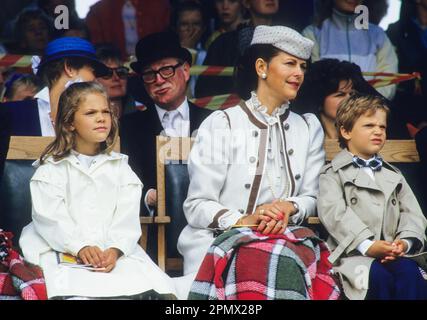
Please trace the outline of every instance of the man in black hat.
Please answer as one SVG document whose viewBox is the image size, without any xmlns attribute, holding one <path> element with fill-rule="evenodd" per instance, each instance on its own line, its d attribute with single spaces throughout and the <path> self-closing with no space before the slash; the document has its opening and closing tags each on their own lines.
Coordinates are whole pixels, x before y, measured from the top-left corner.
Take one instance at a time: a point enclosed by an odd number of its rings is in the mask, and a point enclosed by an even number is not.
<svg viewBox="0 0 427 320">
<path fill-rule="evenodd" d="M 187 86 L 190 77 L 191 55 L 189 51 L 180 46 L 179 39 L 175 34 L 168 32 L 162 32 L 149 35 L 140 40 L 136 47 L 136 54 L 137 60 L 130 65 L 135 72 L 140 75 L 144 83 L 144 87 L 149 98 L 146 104 L 146 110 L 126 115 L 121 119 L 120 130 L 121 152 L 129 156 L 129 164 L 144 184 L 143 196 L 141 208 L 144 215 L 151 214 L 157 204 L 156 179 L 156 147 L 155 142 L 157 134 L 176 137 L 190 137 L 205 118 L 210 114 L 209 110 L 200 108 L 188 101 L 186 96 Z"/>
</svg>

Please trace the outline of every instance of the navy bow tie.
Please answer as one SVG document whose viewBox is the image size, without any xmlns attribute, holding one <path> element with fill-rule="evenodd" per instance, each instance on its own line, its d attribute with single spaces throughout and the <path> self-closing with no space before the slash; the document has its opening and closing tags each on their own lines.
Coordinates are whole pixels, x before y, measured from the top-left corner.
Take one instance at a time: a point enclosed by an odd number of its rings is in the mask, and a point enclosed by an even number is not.
<svg viewBox="0 0 427 320">
<path fill-rule="evenodd" d="M 366 167 L 370 167 L 373 171 L 377 171 L 381 170 L 381 169 L 383 162 L 382 158 L 378 156 L 375 156 L 374 159 L 368 161 L 360 158 L 357 156 L 353 156 L 352 160 L 354 165 L 357 167 L 361 168 Z"/>
</svg>

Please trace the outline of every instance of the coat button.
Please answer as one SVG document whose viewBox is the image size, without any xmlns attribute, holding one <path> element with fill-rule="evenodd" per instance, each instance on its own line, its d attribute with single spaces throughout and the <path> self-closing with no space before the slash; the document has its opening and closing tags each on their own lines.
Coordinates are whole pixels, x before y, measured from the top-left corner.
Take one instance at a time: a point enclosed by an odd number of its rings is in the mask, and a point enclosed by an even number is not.
<svg viewBox="0 0 427 320">
<path fill-rule="evenodd" d="M 251 187 L 251 184 L 245 184 L 245 188 L 248 189 Z"/>
<path fill-rule="evenodd" d="M 302 177 L 301 176 L 300 174 L 296 174 L 295 177 L 296 180 L 298 180 Z"/>
<path fill-rule="evenodd" d="M 293 155 L 294 151 L 295 150 L 291 149 L 288 151 L 288 153 L 290 156 Z"/>
<path fill-rule="evenodd" d="M 392 201 L 392 205 L 394 205 L 395 207 L 396 203 L 396 199 L 392 199 L 391 203 Z"/>
<path fill-rule="evenodd" d="M 287 122 L 284 126 L 284 129 L 287 130 L 288 130 L 290 126 Z"/>
<path fill-rule="evenodd" d="M 357 198 L 354 197 L 350 199 L 351 204 L 355 205 L 357 202 Z"/>
<path fill-rule="evenodd" d="M 253 131 L 253 137 L 258 137 L 258 131 Z"/>
<path fill-rule="evenodd" d="M 256 161 L 256 157 L 250 157 L 249 159 L 250 163 L 254 163 Z"/>
</svg>

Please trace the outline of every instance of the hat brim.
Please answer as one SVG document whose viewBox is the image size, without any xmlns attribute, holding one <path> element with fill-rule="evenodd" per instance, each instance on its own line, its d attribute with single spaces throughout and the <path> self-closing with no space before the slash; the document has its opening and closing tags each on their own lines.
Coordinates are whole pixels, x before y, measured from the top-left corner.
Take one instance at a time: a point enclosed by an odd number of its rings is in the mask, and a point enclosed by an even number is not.
<svg viewBox="0 0 427 320">
<path fill-rule="evenodd" d="M 139 74 L 143 68 L 152 63 L 165 58 L 175 58 L 180 59 L 186 62 L 191 66 L 192 64 L 192 56 L 188 49 L 180 48 L 174 51 L 151 52 L 147 54 L 144 58 L 144 60 L 140 60 L 130 63 L 130 66 L 133 71 Z"/>
<path fill-rule="evenodd" d="M 74 57 L 86 59 L 90 65 L 94 68 L 94 72 L 96 77 L 101 77 L 109 74 L 109 68 L 101 62 L 94 56 L 93 57 L 83 53 L 63 53 L 61 54 L 55 55 L 48 58 L 42 60 L 38 67 L 37 72 L 38 77 L 41 73 L 44 67 L 51 62 L 59 60 L 63 58 L 70 58 Z"/>
</svg>

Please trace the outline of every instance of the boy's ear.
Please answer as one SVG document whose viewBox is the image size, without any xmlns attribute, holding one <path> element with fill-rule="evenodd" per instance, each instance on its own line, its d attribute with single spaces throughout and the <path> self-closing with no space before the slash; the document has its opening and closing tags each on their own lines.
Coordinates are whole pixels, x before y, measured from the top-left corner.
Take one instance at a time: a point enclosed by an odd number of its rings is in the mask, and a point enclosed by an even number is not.
<svg viewBox="0 0 427 320">
<path fill-rule="evenodd" d="M 352 131 L 347 131 L 342 125 L 340 128 L 340 132 L 342 137 L 347 140 L 350 140 L 351 138 L 350 132 Z"/>
</svg>

